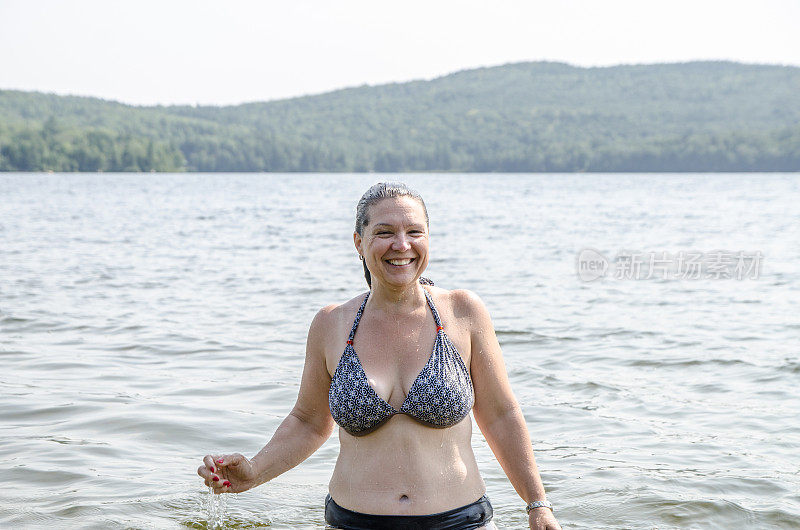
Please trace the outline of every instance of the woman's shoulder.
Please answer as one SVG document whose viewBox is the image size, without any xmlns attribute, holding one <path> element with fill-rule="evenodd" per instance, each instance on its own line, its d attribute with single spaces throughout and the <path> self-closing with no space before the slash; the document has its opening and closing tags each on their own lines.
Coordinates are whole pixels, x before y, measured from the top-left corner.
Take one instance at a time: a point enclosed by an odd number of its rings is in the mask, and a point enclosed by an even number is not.
<svg viewBox="0 0 800 530">
<path fill-rule="evenodd" d="M 334 362 L 326 357 L 338 350 L 340 354 L 343 348 L 355 314 L 360 304 L 363 300 L 363 294 L 345 302 L 330 304 L 318 310 L 309 327 L 307 352 L 318 352 L 329 361 Z"/>
<path fill-rule="evenodd" d="M 341 326 L 342 320 L 352 320 L 354 316 L 364 299 L 366 291 L 349 300 L 343 302 L 330 304 L 320 309 L 317 313 L 312 323 L 312 328 L 322 328 L 326 330 L 335 329 Z"/>
<path fill-rule="evenodd" d="M 459 318 L 474 318 L 479 317 L 486 312 L 486 306 L 478 295 L 473 291 L 466 289 L 457 289 L 449 290 L 434 286 L 427 286 L 435 301 L 438 300 L 445 302 L 451 310 L 454 317 Z"/>
</svg>

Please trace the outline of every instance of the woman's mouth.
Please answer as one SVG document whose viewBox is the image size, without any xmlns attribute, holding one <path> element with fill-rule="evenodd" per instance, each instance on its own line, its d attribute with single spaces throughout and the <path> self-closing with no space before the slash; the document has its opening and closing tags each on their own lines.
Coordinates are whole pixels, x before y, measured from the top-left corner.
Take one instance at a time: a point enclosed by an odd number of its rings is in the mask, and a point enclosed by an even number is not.
<svg viewBox="0 0 800 530">
<path fill-rule="evenodd" d="M 394 266 L 404 266 L 408 265 L 413 262 L 416 258 L 404 258 L 402 259 L 392 259 L 386 260 L 388 263 Z"/>
</svg>

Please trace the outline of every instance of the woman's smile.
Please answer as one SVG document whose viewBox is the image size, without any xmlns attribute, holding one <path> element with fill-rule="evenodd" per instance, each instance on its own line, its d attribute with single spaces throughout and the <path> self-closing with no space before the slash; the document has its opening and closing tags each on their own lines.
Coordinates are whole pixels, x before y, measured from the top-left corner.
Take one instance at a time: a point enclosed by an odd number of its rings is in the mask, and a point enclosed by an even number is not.
<svg viewBox="0 0 800 530">
<path fill-rule="evenodd" d="M 390 264 L 396 267 L 403 267 L 409 265 L 414 262 L 416 258 L 397 258 L 395 259 L 389 259 L 385 260 Z"/>
</svg>

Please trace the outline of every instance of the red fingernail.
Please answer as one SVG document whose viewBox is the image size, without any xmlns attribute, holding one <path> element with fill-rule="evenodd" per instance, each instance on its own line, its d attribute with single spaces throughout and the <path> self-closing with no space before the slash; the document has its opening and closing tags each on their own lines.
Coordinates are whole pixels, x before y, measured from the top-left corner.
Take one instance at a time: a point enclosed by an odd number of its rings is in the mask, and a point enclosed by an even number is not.
<svg viewBox="0 0 800 530">
<path fill-rule="evenodd" d="M 211 467 L 210 470 L 212 473 L 215 472 L 215 468 L 213 467 Z"/>
<path fill-rule="evenodd" d="M 215 476 L 211 479 L 216 482 L 219 481 L 219 477 Z"/>
<path fill-rule="evenodd" d="M 219 464 L 222 464 L 223 463 L 223 459 L 221 459 L 217 460 L 218 465 Z"/>
<path fill-rule="evenodd" d="M 229 487 L 231 486 L 231 482 L 230 482 L 226 480 L 226 481 L 223 482 L 223 486 Z"/>
</svg>

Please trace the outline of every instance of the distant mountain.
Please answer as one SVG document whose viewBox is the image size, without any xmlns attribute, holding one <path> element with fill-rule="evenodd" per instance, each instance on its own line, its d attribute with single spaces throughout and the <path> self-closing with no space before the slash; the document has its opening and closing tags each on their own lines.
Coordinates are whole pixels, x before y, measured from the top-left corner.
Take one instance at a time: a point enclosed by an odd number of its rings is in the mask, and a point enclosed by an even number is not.
<svg viewBox="0 0 800 530">
<path fill-rule="evenodd" d="M 466 172 L 685 171 L 800 171 L 800 67 L 713 62 L 581 68 L 558 63 L 536 62 L 468 70 L 431 80 L 351 88 L 314 96 L 225 107 L 158 106 L 138 107 L 92 98 L 59 96 L 30 92 L 0 91 L 0 170 L 109 171 L 462 171 Z"/>
</svg>

